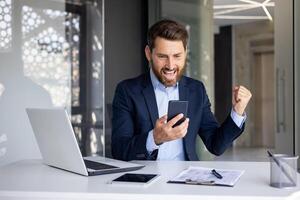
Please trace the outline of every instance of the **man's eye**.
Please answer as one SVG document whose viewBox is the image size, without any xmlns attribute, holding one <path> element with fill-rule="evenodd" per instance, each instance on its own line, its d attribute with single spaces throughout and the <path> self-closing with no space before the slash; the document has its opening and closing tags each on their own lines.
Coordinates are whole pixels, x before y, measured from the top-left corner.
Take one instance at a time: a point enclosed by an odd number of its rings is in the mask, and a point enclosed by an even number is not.
<svg viewBox="0 0 300 200">
<path fill-rule="evenodd" d="M 158 55 L 159 58 L 167 58 L 167 56 L 162 55 Z"/>
</svg>

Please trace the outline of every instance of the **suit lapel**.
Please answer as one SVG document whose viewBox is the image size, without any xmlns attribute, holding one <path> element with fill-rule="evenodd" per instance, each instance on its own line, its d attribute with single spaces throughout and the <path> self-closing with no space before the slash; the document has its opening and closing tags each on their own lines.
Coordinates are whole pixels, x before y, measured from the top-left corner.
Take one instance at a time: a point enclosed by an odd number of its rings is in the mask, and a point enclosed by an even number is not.
<svg viewBox="0 0 300 200">
<path fill-rule="evenodd" d="M 189 88 L 186 82 L 186 78 L 183 76 L 180 81 L 179 84 L 179 100 L 184 101 L 189 101 Z M 189 145 L 188 143 L 188 139 L 187 139 L 189 136 L 188 132 L 187 135 L 183 138 L 183 142 L 185 151 L 185 155 L 188 160 L 189 160 L 187 153 L 187 149 Z M 188 111 L 187 116 L 190 117 L 191 117 L 190 114 L 190 104 L 188 107 Z"/>
<path fill-rule="evenodd" d="M 179 100 L 184 101 L 188 101 L 189 93 L 189 89 L 186 83 L 185 77 L 183 76 L 179 82 Z"/>
<path fill-rule="evenodd" d="M 153 127 L 155 127 L 156 120 L 157 120 L 159 116 L 158 114 L 158 110 L 155 95 L 153 87 L 151 82 L 150 75 L 148 72 L 145 77 L 144 86 L 144 88 L 142 92 L 144 96 L 145 101 L 147 106 L 148 111 L 150 115 Z"/>
</svg>

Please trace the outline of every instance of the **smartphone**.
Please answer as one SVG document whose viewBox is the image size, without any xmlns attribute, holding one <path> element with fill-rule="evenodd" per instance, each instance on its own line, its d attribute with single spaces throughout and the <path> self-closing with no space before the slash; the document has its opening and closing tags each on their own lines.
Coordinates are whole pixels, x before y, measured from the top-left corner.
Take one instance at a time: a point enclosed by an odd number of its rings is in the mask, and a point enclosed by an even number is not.
<svg viewBox="0 0 300 200">
<path fill-rule="evenodd" d="M 172 100 L 170 100 L 168 106 L 168 110 L 167 121 L 169 121 L 176 116 L 181 113 L 184 115 L 183 118 L 182 118 L 176 122 L 177 123 L 173 125 L 173 128 L 181 124 L 186 119 L 187 115 L 188 105 L 188 101 Z"/>
<path fill-rule="evenodd" d="M 160 177 L 159 176 L 158 174 L 143 174 L 129 173 L 125 173 L 125 174 L 111 181 L 113 182 L 110 183 L 115 184 L 123 184 L 136 185 L 140 185 L 144 186 L 148 185 L 153 182 Z"/>
</svg>

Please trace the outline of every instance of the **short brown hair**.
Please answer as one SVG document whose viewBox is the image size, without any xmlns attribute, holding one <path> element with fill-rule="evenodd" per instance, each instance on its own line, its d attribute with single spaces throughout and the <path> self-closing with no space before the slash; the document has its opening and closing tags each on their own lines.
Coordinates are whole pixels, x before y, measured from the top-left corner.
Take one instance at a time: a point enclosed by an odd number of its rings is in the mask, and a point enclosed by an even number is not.
<svg viewBox="0 0 300 200">
<path fill-rule="evenodd" d="M 155 40 L 157 37 L 161 37 L 168 40 L 181 40 L 185 49 L 186 49 L 187 44 L 188 34 L 184 26 L 181 24 L 175 21 L 168 19 L 164 19 L 162 20 L 157 22 L 153 25 L 152 25 L 148 31 L 147 38 L 148 45 L 151 51 L 155 46 Z"/>
</svg>

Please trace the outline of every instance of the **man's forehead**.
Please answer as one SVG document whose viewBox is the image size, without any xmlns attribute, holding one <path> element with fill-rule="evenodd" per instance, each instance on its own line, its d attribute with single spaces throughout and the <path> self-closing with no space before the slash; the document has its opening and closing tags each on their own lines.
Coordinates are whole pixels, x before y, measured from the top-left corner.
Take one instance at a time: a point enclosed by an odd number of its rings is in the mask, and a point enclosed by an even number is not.
<svg viewBox="0 0 300 200">
<path fill-rule="evenodd" d="M 157 37 L 154 42 L 155 45 L 165 44 L 167 43 L 171 44 L 175 44 L 182 45 L 183 48 L 184 46 L 182 40 L 172 40 L 160 37 Z"/>
<path fill-rule="evenodd" d="M 185 51 L 185 49 L 181 40 L 169 40 L 162 38 L 157 38 L 155 41 L 155 45 L 153 50 L 157 53 L 168 54 L 175 54 L 184 53 Z"/>
</svg>

